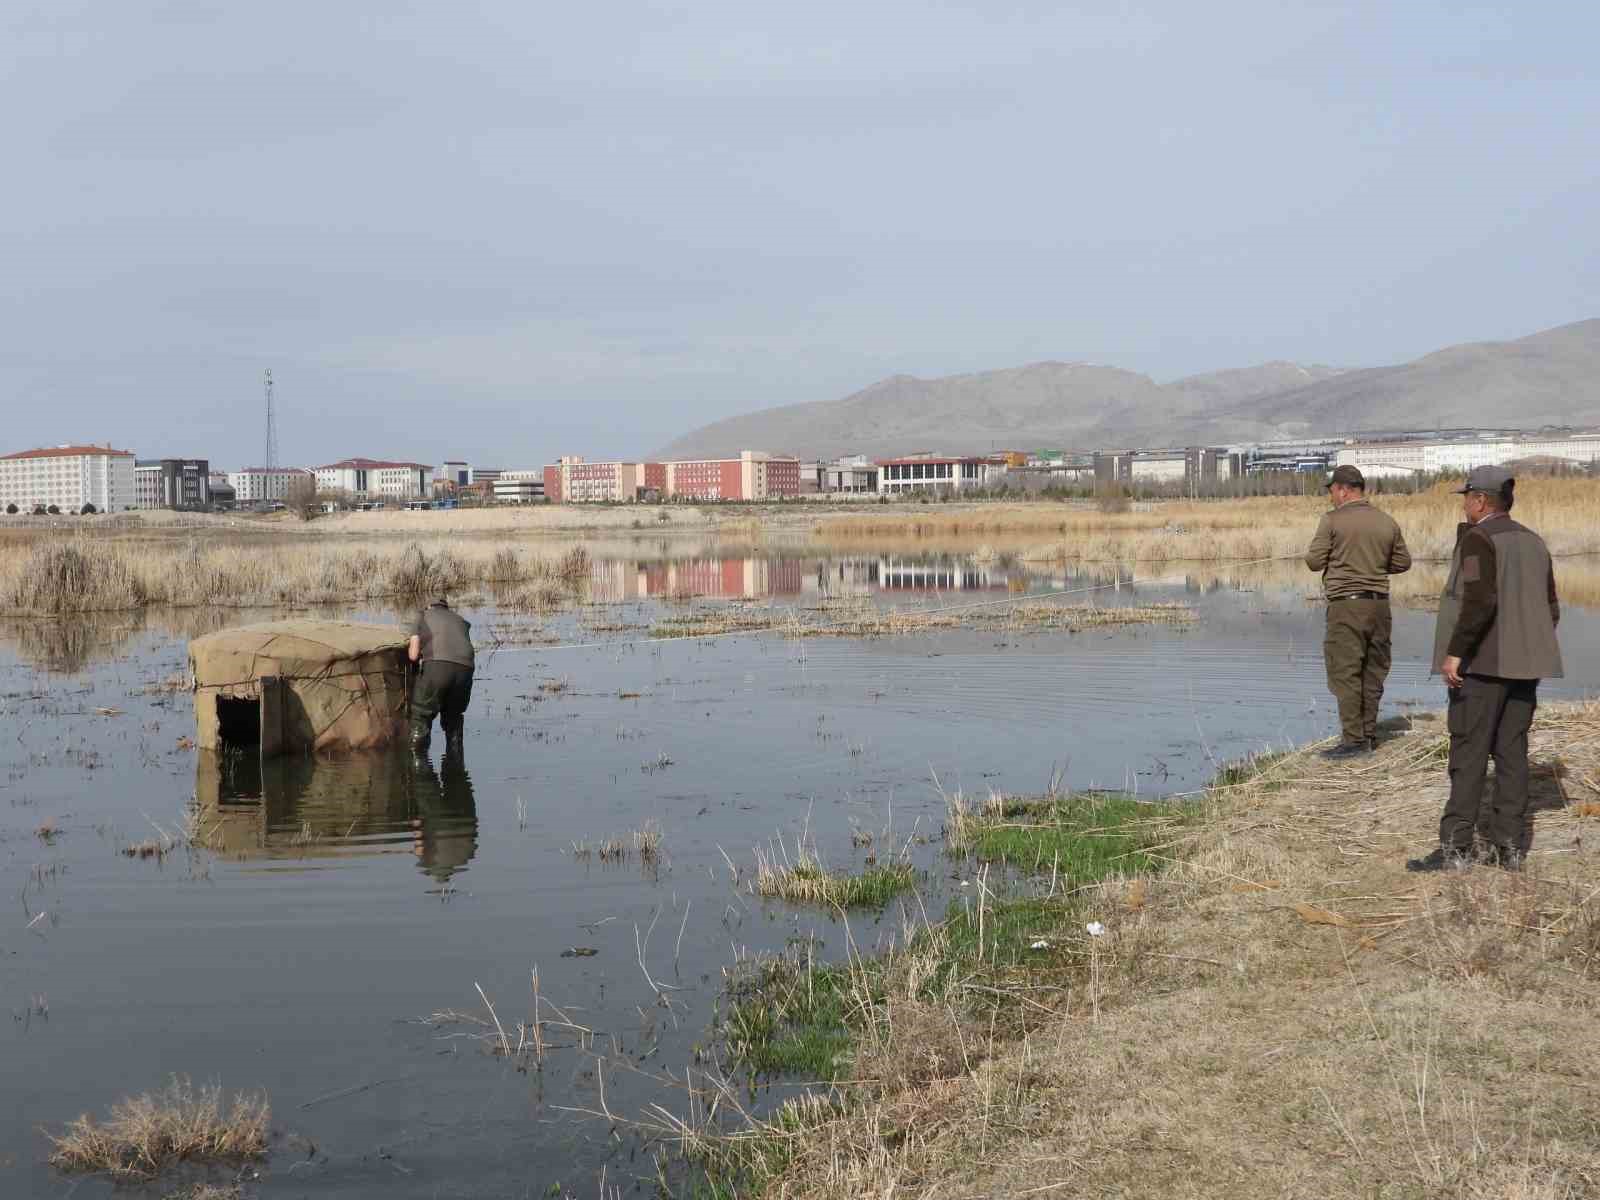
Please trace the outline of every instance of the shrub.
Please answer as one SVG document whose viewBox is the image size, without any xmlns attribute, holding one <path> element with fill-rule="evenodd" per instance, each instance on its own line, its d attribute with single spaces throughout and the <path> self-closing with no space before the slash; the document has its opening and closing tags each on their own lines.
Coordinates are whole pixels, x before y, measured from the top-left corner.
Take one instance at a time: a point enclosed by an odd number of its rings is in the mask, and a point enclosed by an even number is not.
<svg viewBox="0 0 1600 1200">
<path fill-rule="evenodd" d="M 80 515 L 92 515 L 96 514 L 97 510 L 94 503 L 86 502 L 80 510 Z"/>
<path fill-rule="evenodd" d="M 8 515 L 17 515 L 19 511 L 18 506 L 13 502 L 7 505 L 5 510 Z"/>
</svg>

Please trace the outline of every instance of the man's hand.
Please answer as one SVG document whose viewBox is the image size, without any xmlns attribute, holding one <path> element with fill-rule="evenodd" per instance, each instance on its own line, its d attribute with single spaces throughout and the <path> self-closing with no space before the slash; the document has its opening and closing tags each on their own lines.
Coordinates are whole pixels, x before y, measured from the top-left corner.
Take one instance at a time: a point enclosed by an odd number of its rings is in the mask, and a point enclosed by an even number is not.
<svg viewBox="0 0 1600 1200">
<path fill-rule="evenodd" d="M 1457 656 L 1448 656 L 1442 661 L 1441 669 L 1444 680 L 1449 688 L 1458 688 L 1462 686 L 1462 678 L 1461 673 L 1462 659 Z"/>
</svg>

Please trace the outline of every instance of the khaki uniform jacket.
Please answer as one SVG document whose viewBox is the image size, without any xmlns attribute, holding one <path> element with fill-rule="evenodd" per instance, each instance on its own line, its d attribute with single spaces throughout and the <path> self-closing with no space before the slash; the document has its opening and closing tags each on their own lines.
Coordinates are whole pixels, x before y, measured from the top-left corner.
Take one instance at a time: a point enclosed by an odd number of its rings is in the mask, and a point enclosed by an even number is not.
<svg viewBox="0 0 1600 1200">
<path fill-rule="evenodd" d="M 1305 558 L 1309 570 L 1322 573 L 1325 596 L 1330 601 L 1348 597 L 1363 592 L 1389 593 L 1389 576 L 1406 572 L 1413 562 L 1398 524 L 1388 515 L 1364 500 L 1355 500 L 1328 511 L 1322 517 Z"/>
<path fill-rule="evenodd" d="M 1432 674 L 1441 673 L 1444 657 L 1461 657 L 1463 674 L 1512 679 L 1560 678 L 1564 671 L 1556 631 L 1560 615 L 1551 557 L 1541 537 L 1507 516 L 1497 515 L 1477 524 L 1460 524 L 1436 624 Z"/>
</svg>

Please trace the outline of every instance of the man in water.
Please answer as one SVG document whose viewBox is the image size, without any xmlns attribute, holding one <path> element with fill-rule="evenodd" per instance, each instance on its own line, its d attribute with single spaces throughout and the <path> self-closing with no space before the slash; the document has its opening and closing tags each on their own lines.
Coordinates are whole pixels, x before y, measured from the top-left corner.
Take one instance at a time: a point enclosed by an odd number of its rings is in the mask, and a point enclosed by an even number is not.
<svg viewBox="0 0 1600 1200">
<path fill-rule="evenodd" d="M 470 624 L 450 608 L 442 595 L 419 613 L 408 647 L 409 660 L 419 665 L 410 705 L 412 749 L 424 755 L 429 747 L 433 717 L 438 716 L 446 737 L 447 747 L 459 747 L 463 734 L 464 714 L 470 701 L 475 662 L 474 648 L 470 639 Z"/>
<path fill-rule="evenodd" d="M 1437 620 L 1432 673 L 1442 674 L 1448 689 L 1449 797 L 1440 823 L 1439 846 L 1426 857 L 1407 861 L 1408 871 L 1435 871 L 1467 863 L 1476 849 L 1484 862 L 1515 871 L 1529 846 L 1527 745 L 1540 678 L 1561 678 L 1563 671 L 1556 631 L 1560 613 L 1550 554 L 1540 536 L 1510 518 L 1515 479 L 1501 467 L 1473 468 L 1461 490 L 1465 522 L 1460 525 Z M 1489 757 L 1496 761 L 1493 805 L 1482 804 Z"/>
<path fill-rule="evenodd" d="M 1308 569 L 1322 573 L 1327 606 L 1324 658 L 1329 688 L 1337 702 L 1342 733 L 1341 744 L 1323 752 L 1328 758 L 1346 758 L 1376 749 L 1378 712 L 1391 659 L 1390 575 L 1403 573 L 1411 567 L 1411 557 L 1396 521 L 1366 501 L 1364 476 L 1353 464 L 1336 467 L 1327 485 L 1334 508 L 1322 517 L 1305 558 Z"/>
</svg>

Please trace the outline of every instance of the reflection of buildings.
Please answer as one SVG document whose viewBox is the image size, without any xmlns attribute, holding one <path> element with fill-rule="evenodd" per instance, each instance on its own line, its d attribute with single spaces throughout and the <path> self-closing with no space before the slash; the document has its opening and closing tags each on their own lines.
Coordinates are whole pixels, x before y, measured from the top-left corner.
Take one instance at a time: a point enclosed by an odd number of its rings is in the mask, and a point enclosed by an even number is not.
<svg viewBox="0 0 1600 1200">
<path fill-rule="evenodd" d="M 718 559 L 695 559 L 657 562 L 597 561 L 591 567 L 592 597 L 602 602 L 655 598 L 680 598 L 689 597 L 732 598 L 800 595 L 805 566 L 801 560 L 789 560 L 731 557 Z"/>
<path fill-rule="evenodd" d="M 333 759 L 303 756 L 261 760 L 253 754 L 198 753 L 195 790 L 203 839 L 213 851 L 241 859 L 294 859 L 411 853 L 425 873 L 442 882 L 472 861 L 478 844 L 474 789 L 460 753 L 447 753 L 437 772 L 427 761 L 414 761 L 408 751 L 398 749 Z"/>
<path fill-rule="evenodd" d="M 968 561 L 950 560 L 929 562 L 885 557 L 878 562 L 877 581 L 879 589 L 886 592 L 924 591 L 1008 590 L 1007 574 Z"/>
</svg>

